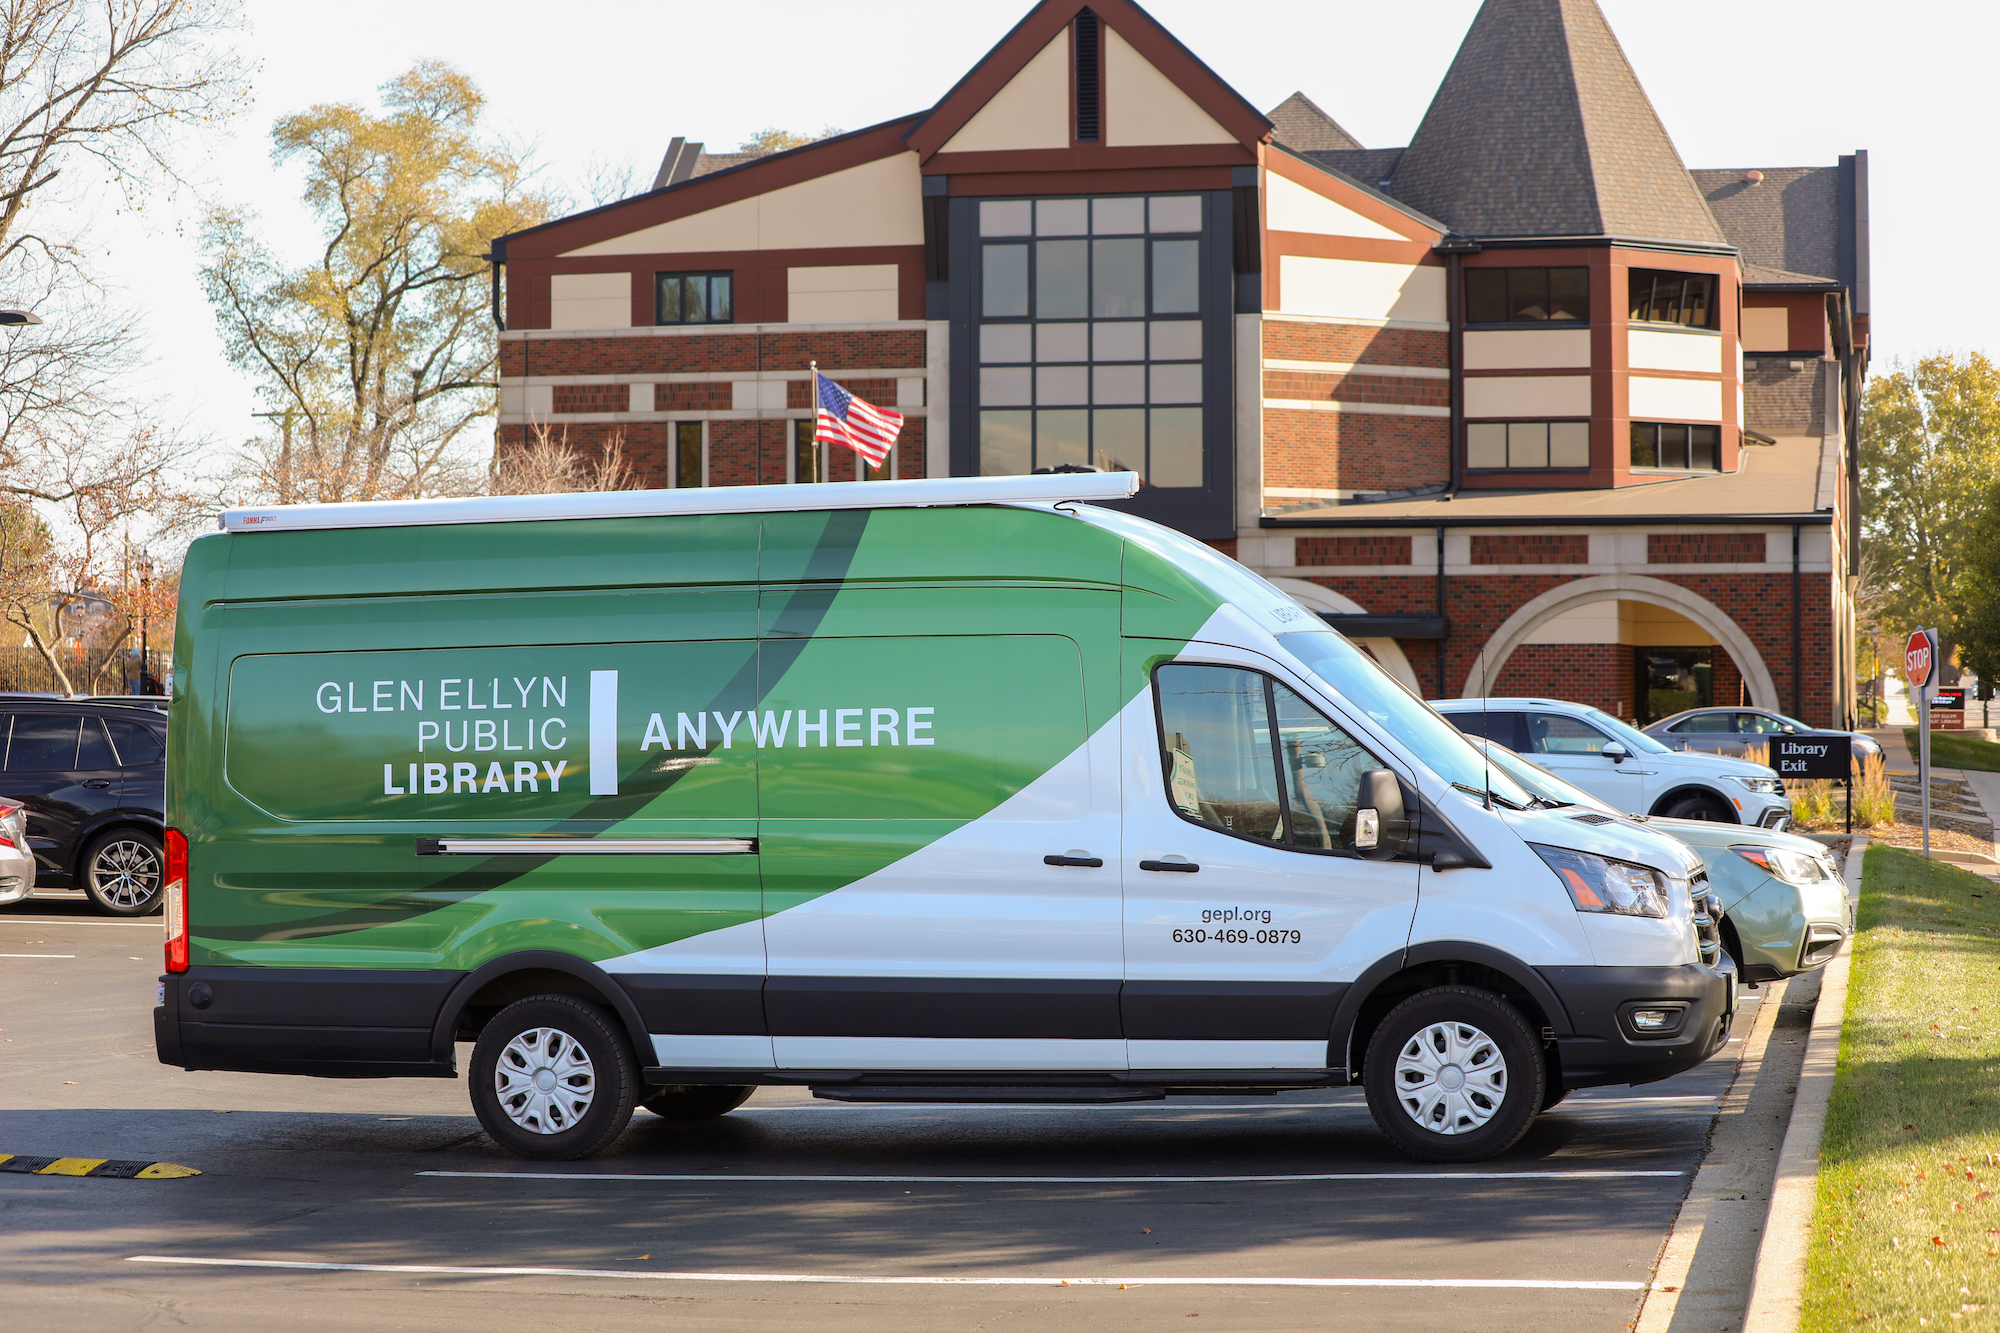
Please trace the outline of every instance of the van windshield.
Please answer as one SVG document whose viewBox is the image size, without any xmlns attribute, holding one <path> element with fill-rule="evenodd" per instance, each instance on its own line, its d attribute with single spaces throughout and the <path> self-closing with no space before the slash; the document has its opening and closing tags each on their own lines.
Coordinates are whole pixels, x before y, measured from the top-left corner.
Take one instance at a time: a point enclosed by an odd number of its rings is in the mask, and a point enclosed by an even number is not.
<svg viewBox="0 0 2000 1333">
<path fill-rule="evenodd" d="M 1496 800 L 1516 808 L 1529 808 L 1536 799 L 1481 755 L 1458 729 L 1415 696 L 1346 638 L 1331 630 L 1290 632 L 1278 636 L 1278 642 L 1339 697 L 1369 717 L 1417 755 L 1436 775 L 1480 798 L 1489 790 Z"/>
</svg>

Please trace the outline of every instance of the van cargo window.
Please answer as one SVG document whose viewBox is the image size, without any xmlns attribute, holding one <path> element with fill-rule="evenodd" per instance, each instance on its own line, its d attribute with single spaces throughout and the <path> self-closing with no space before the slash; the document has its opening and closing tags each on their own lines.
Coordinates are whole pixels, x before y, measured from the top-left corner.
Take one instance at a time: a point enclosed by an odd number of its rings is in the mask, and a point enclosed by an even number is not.
<svg viewBox="0 0 2000 1333">
<path fill-rule="evenodd" d="M 1220 830 L 1261 841 L 1280 842 L 1284 829 L 1272 750 L 1265 677 L 1256 672 L 1218 666 L 1168 665 L 1157 672 L 1164 759 L 1170 796 L 1181 815 Z"/>
</svg>

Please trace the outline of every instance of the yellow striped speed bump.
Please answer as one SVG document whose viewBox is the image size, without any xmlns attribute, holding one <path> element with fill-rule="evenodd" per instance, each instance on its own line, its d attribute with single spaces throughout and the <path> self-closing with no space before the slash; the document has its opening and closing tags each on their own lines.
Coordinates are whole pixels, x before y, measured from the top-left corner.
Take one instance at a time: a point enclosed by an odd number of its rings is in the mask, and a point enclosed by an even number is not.
<svg viewBox="0 0 2000 1333">
<path fill-rule="evenodd" d="M 170 1179 L 201 1175 L 199 1170 L 172 1163 L 71 1157 L 42 1157 L 14 1154 L 0 1154 L 0 1172 L 22 1173 L 55 1176 L 131 1179 Z"/>
</svg>

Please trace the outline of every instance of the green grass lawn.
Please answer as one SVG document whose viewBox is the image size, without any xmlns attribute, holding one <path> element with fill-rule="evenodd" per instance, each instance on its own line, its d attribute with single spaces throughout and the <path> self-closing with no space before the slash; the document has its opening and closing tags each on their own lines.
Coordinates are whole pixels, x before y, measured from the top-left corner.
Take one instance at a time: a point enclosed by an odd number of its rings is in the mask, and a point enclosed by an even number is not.
<svg viewBox="0 0 2000 1333">
<path fill-rule="evenodd" d="M 1965 870 L 1877 844 L 1867 851 L 1838 1068 L 1824 1142 L 1801 1329 L 2000 1329 L 2000 1044 L 2000 901 L 1995 885 Z"/>
<path fill-rule="evenodd" d="M 1932 762 L 1935 767 L 2000 772 L 2000 745 L 1950 731 L 1932 731 Z M 1917 754 L 1918 733 L 1916 728 L 1904 728 L 1904 736 L 1913 762 Z"/>
</svg>

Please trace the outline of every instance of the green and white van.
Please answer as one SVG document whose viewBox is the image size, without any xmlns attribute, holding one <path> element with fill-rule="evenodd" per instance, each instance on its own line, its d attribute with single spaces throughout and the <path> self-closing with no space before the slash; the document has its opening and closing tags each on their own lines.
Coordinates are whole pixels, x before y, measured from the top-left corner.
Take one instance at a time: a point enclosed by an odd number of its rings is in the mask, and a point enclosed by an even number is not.
<svg viewBox="0 0 2000 1333">
<path fill-rule="evenodd" d="M 1104 507 L 1138 485 L 1123 473 L 490 498 L 236 510 L 191 547 L 182 579 L 170 708 L 168 963 L 155 1023 L 161 1060 L 181 1067 L 344 1077 L 455 1077 L 467 1042 L 472 1104 L 493 1139 L 524 1157 L 575 1158 L 611 1144 L 638 1105 L 675 1119 L 723 1114 L 760 1085 L 797 1085 L 842 1100 L 1100 1102 L 1363 1084 L 1377 1124 L 1410 1154 L 1469 1161 L 1506 1150 L 1565 1089 L 1663 1079 L 1718 1050 L 1734 1003 L 1734 984 L 1702 962 L 1691 902 L 1703 890 L 1699 857 L 1639 823 L 1543 809 L 1443 720 L 1283 593 L 1196 540 Z"/>
</svg>

